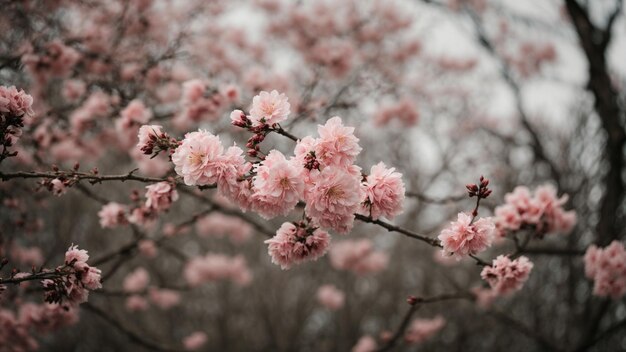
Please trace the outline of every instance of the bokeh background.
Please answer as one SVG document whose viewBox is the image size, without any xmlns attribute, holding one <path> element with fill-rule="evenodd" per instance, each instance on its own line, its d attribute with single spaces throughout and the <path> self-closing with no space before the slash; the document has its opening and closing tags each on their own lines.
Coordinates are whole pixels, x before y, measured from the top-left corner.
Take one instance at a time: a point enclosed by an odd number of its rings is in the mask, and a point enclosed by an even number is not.
<svg viewBox="0 0 626 352">
<path fill-rule="evenodd" d="M 621 1 L 543 1 L 451 0 L 344 1 L 216 0 L 6 1 L 0 1 L 0 85 L 23 87 L 34 99 L 35 118 L 27 124 L 17 147 L 18 155 L 1 163 L 1 171 L 71 169 L 77 161 L 83 171 L 97 167 L 100 174 L 123 174 L 139 167 L 138 174 L 157 177 L 175 175 L 165 155 L 152 159 L 135 149 L 138 125 L 120 126 L 120 113 L 132 100 L 139 100 L 151 111 L 151 123 L 163 125 L 173 137 L 202 127 L 221 137 L 224 144 L 244 144 L 249 135 L 230 124 L 229 111 L 249 108 L 253 95 L 275 89 L 288 95 L 292 113 L 284 127 L 297 136 L 314 135 L 317 127 L 336 114 L 353 127 L 363 149 L 357 163 L 366 169 L 382 160 L 402 173 L 408 194 L 404 212 L 394 223 L 433 237 L 461 211 L 471 210 L 475 201 L 465 197 L 465 185 L 484 175 L 490 178 L 493 195 L 482 204 L 481 215 L 488 216 L 514 186 L 551 184 L 570 198 L 564 207 L 575 210 L 579 221 L 571 234 L 546 236 L 537 247 L 560 250 L 527 253 L 536 266 L 523 290 L 484 309 L 471 300 L 431 303 L 420 308 L 415 318 L 445 317 L 445 328 L 419 345 L 396 345 L 395 350 L 452 351 L 626 350 L 626 302 L 591 296 L 592 283 L 584 275 L 581 252 L 591 243 L 605 244 L 624 237 L 624 184 L 626 29 Z M 348 236 L 333 235 L 333 244 L 368 238 L 373 251 L 382 253 L 382 263 L 365 273 L 336 269 L 328 256 L 284 271 L 270 261 L 264 241 L 286 218 L 267 221 L 250 212 L 244 215 L 223 205 L 212 190 L 203 190 L 198 197 L 183 192 L 171 210 L 150 227 L 102 229 L 97 216 L 104 202 L 132 203 L 133 189 L 143 193 L 145 184 L 134 182 L 82 183 L 57 198 L 32 179 L 0 182 L 0 253 L 25 271 L 32 265 L 57 265 L 69 244 L 78 244 L 96 258 L 119 253 L 98 265 L 105 277 L 104 289 L 92 292 L 76 324 L 37 337 L 42 351 L 102 351 L 182 349 L 181 341 L 195 331 L 206 333 L 205 351 L 349 351 L 364 334 L 380 340 L 382 331 L 395 331 L 405 315 L 407 295 L 426 296 L 467 290 L 482 283 L 474 261 L 442 261 L 438 250 L 370 224 L 358 224 Z M 252 278 L 245 286 L 228 279 L 189 288 L 182 272 L 190 258 L 214 252 L 244 258 Z M 123 279 L 140 267 L 149 272 L 151 288 L 171 290 L 179 301 L 168 309 L 150 302 L 145 310 L 129 310 Z M 330 283 L 345 293 L 345 306 L 331 311 L 317 302 L 317 289 Z M 185 83 L 196 78 L 206 83 L 207 106 L 189 106 L 182 97 Z M 34 285 L 5 293 L 1 309 L 13 309 L 19 301 L 42 301 Z M 271 134 L 263 146 L 293 153 L 293 141 Z M 513 249 L 511 242 L 502 242 L 483 255 L 487 259 Z M 132 243 L 130 251 L 115 252 Z"/>
</svg>

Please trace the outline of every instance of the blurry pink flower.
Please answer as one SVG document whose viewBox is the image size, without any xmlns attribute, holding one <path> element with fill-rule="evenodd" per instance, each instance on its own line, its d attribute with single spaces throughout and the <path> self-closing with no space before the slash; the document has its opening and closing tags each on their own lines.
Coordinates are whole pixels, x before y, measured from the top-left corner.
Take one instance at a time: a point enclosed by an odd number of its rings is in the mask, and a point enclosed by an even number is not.
<svg viewBox="0 0 626 352">
<path fill-rule="evenodd" d="M 324 166 L 332 165 L 346 167 L 352 164 L 362 149 L 358 144 L 359 140 L 354 134 L 354 127 L 344 127 L 341 118 L 336 116 L 328 120 L 325 125 L 318 125 L 318 132 L 320 136 L 315 147 L 315 152 L 316 156 Z"/>
<path fill-rule="evenodd" d="M 348 270 L 360 275 L 371 274 L 379 272 L 383 270 L 387 267 L 389 258 L 387 254 L 381 251 L 376 251 L 370 239 L 360 239 L 358 240 L 346 240 L 336 243 L 331 247 L 329 255 L 331 264 L 335 269 L 342 270 Z"/>
<path fill-rule="evenodd" d="M 488 282 L 494 292 L 499 295 L 507 295 L 512 293 L 521 289 L 528 278 L 533 267 L 533 263 L 529 261 L 526 257 L 522 256 L 512 261 L 508 256 L 500 255 L 493 261 L 492 266 L 485 266 L 481 273 L 481 277 Z"/>
<path fill-rule="evenodd" d="M 97 213 L 100 219 L 100 223 L 101 227 L 106 228 L 113 228 L 127 223 L 126 212 L 126 207 L 118 203 L 114 202 L 110 202 L 102 207 L 102 209 Z"/>
<path fill-rule="evenodd" d="M 196 229 L 199 236 L 210 236 L 221 237 L 228 236 L 234 244 L 240 244 L 249 240 L 252 236 L 252 228 L 249 223 L 237 217 L 229 216 L 219 213 L 212 213 L 207 216 L 199 219 L 196 223 Z"/>
<path fill-rule="evenodd" d="M 58 179 L 54 179 L 51 181 L 52 189 L 52 193 L 57 196 L 60 196 L 66 193 L 66 187 L 62 181 Z"/>
<path fill-rule="evenodd" d="M 593 294 L 601 297 L 611 296 L 610 297 L 617 300 L 626 294 L 626 251 L 623 244 L 617 241 L 613 241 L 610 245 L 604 248 L 599 248 L 592 244 L 587 250 L 584 257 L 585 269 L 586 276 L 594 281 L 594 285 Z"/>
<path fill-rule="evenodd" d="M 198 349 L 204 345 L 207 341 L 207 337 L 205 333 L 201 332 L 197 331 L 199 332 L 195 332 L 188 336 L 183 339 L 183 344 L 186 350 L 193 351 Z"/>
<path fill-rule="evenodd" d="M 283 270 L 288 269 L 293 265 L 308 261 L 316 260 L 325 254 L 331 239 L 330 235 L 326 231 L 309 227 L 302 223 L 296 223 L 286 222 L 281 225 L 274 237 L 264 242 L 268 245 L 268 252 L 274 264 L 280 265 Z"/>
<path fill-rule="evenodd" d="M 179 195 L 175 188 L 173 184 L 169 182 L 164 181 L 157 183 L 153 184 L 145 187 L 147 190 L 145 195 L 146 199 L 145 206 L 153 209 L 157 211 L 164 211 L 169 209 L 172 203 L 178 200 Z"/>
<path fill-rule="evenodd" d="M 148 304 L 147 300 L 143 297 L 138 295 L 130 295 L 126 300 L 126 308 L 130 311 L 142 311 L 147 309 L 148 308 Z"/>
<path fill-rule="evenodd" d="M 150 300 L 156 305 L 162 309 L 166 310 L 172 308 L 180 303 L 180 294 L 176 291 L 168 289 L 160 289 L 152 287 L 148 290 Z"/>
<path fill-rule="evenodd" d="M 142 292 L 148 286 L 150 279 L 149 274 L 146 269 L 140 267 L 127 274 L 123 281 L 123 288 L 125 292 L 132 293 Z"/>
<path fill-rule="evenodd" d="M 497 298 L 498 294 L 494 290 L 490 288 L 474 287 L 471 291 L 475 298 L 477 305 L 481 308 L 486 309 L 490 307 L 493 301 Z"/>
<path fill-rule="evenodd" d="M 316 296 L 319 303 L 325 307 L 330 310 L 337 310 L 341 308 L 344 304 L 345 296 L 343 292 L 332 285 L 323 285 L 318 288 Z"/>
<path fill-rule="evenodd" d="M 279 94 L 276 90 L 272 90 L 270 93 L 263 91 L 253 98 L 253 102 L 250 111 L 250 119 L 255 127 L 263 124 L 264 123 L 271 126 L 286 120 L 290 112 L 290 106 L 288 99 L 284 93 Z"/>
<path fill-rule="evenodd" d="M 405 187 L 400 173 L 396 172 L 394 168 L 386 168 L 385 164 L 381 162 L 371 167 L 370 175 L 367 176 L 364 186 L 366 197 L 361 210 L 363 215 L 370 216 L 374 219 L 384 217 L 390 220 L 402 212 L 403 204 L 405 197 Z"/>
<path fill-rule="evenodd" d="M 232 258 L 222 254 L 207 253 L 204 257 L 195 257 L 188 261 L 184 268 L 183 275 L 189 285 L 194 286 L 198 286 L 204 283 L 228 279 L 242 286 L 247 285 L 252 279 L 252 275 L 243 256 L 236 256 Z"/>
<path fill-rule="evenodd" d="M 493 222 L 490 218 L 482 218 L 472 223 L 472 216 L 465 213 L 459 213 L 457 221 L 451 223 L 448 227 L 444 229 L 438 237 L 443 247 L 442 251 L 447 255 L 452 255 L 459 259 L 463 256 L 471 254 L 473 255 L 483 251 L 491 246 L 493 240 L 495 235 L 495 226 Z"/>
<path fill-rule="evenodd" d="M 406 342 L 410 344 L 414 344 L 421 343 L 430 338 L 444 327 L 445 323 L 445 319 L 441 316 L 438 316 L 432 319 L 415 319 L 409 326 L 404 336 Z"/>
<path fill-rule="evenodd" d="M 156 244 L 153 240 L 145 239 L 144 239 L 138 242 L 138 248 L 140 253 L 144 256 L 148 258 L 153 258 L 157 256 L 158 250 Z"/>
<path fill-rule="evenodd" d="M 340 233 L 347 233 L 352 229 L 354 220 L 354 214 L 359 208 L 363 198 L 363 189 L 362 191 L 359 177 L 353 175 L 341 168 L 333 166 L 327 166 L 315 179 L 315 184 L 309 188 L 306 198 L 306 205 L 305 210 L 307 215 L 311 217 L 315 223 L 324 228 L 332 229 Z"/>
<path fill-rule="evenodd" d="M 571 232 L 577 221 L 575 211 L 564 211 L 563 206 L 567 201 L 568 197 L 565 195 L 559 198 L 556 189 L 550 185 L 544 185 L 536 188 L 533 195 L 527 187 L 521 186 L 516 187 L 513 192 L 505 195 L 505 204 L 496 207 L 495 212 L 495 219 L 498 230 L 500 236 L 504 236 L 510 231 L 516 231 L 525 226 L 533 226 L 538 237 L 542 238 L 545 234 L 558 232 L 567 234 Z"/>
<path fill-rule="evenodd" d="M 351 350 L 351 352 L 375 352 L 378 347 L 376 342 L 374 338 L 368 335 L 365 335 L 360 338 L 357 343 Z"/>
<path fill-rule="evenodd" d="M 175 170 L 178 175 L 182 176 L 186 185 L 206 185 L 216 183 L 220 174 L 221 169 L 223 162 L 219 158 L 223 152 L 223 147 L 218 136 L 215 136 L 207 131 L 200 130 L 195 132 L 187 133 L 182 143 L 172 155 L 172 160 L 175 165 Z"/>
<path fill-rule="evenodd" d="M 300 172 L 291 162 L 287 161 L 283 154 L 276 150 L 272 150 L 267 156 L 256 168 L 256 175 L 253 180 L 254 191 L 253 198 L 253 203 L 254 209 L 258 214 L 267 219 L 270 219 L 279 215 L 287 215 L 296 205 L 303 196 L 304 190 L 304 183 L 300 175 Z"/>
</svg>

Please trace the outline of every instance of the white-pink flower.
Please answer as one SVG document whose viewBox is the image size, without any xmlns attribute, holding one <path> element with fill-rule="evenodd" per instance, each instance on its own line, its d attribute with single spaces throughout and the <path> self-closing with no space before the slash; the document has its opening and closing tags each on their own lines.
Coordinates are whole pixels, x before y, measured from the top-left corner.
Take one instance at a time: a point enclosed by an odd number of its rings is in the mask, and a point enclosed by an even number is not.
<svg viewBox="0 0 626 352">
<path fill-rule="evenodd" d="M 334 166 L 328 166 L 315 178 L 314 185 L 310 187 L 306 196 L 306 205 L 305 210 L 307 215 L 311 217 L 315 223 L 324 228 L 332 229 L 340 233 L 347 233 L 352 229 L 354 220 L 354 215 L 358 210 L 363 197 L 363 192 L 359 177 L 349 172 L 342 168 Z"/>
<path fill-rule="evenodd" d="M 446 228 L 442 231 L 438 237 L 443 247 L 442 251 L 447 255 L 452 255 L 460 259 L 462 256 L 471 254 L 473 255 L 483 251 L 490 247 L 495 236 L 495 225 L 490 218 L 482 218 L 472 223 L 472 216 L 465 213 L 459 213 L 457 221 L 453 222 Z"/>
<path fill-rule="evenodd" d="M 290 106 L 288 99 L 284 93 L 279 94 L 275 89 L 270 92 L 263 91 L 253 98 L 253 102 L 250 111 L 250 119 L 255 127 L 264 123 L 271 126 L 286 120 L 290 112 Z"/>
<path fill-rule="evenodd" d="M 254 190 L 253 199 L 254 210 L 264 218 L 269 219 L 279 215 L 287 215 L 296 205 L 303 196 L 304 190 L 304 182 L 297 167 L 291 162 L 287 161 L 283 154 L 276 150 L 272 150 L 263 161 L 256 167 L 256 175 L 253 181 Z"/>
<path fill-rule="evenodd" d="M 500 255 L 495 259 L 494 259 L 491 266 L 485 266 L 481 273 L 481 277 L 488 282 L 494 292 L 499 295 L 507 295 L 512 293 L 521 289 L 528 278 L 533 267 L 533 263 L 529 261 L 526 257 L 522 256 L 512 261 L 508 256 Z"/>
<path fill-rule="evenodd" d="M 358 144 L 359 140 L 354 134 L 354 127 L 348 127 L 344 126 L 340 117 L 336 116 L 328 120 L 325 125 L 318 125 L 319 138 L 315 146 L 315 152 L 316 156 L 324 166 L 334 165 L 336 166 L 347 167 L 353 164 L 356 158 L 362 149 Z"/>
<path fill-rule="evenodd" d="M 366 197 L 362 207 L 362 213 L 367 216 L 371 216 L 374 220 L 384 216 L 390 220 L 402 212 L 405 195 L 405 187 L 402 178 L 402 174 L 395 172 L 395 168 L 387 168 L 383 161 L 376 165 L 372 166 L 364 184 L 364 188 Z"/>
<path fill-rule="evenodd" d="M 73 245 L 68 248 L 65 254 L 65 263 L 69 265 L 70 263 L 74 263 L 73 265 L 85 264 L 89 258 L 88 252 L 85 250 L 78 249 L 79 246 Z"/>
<path fill-rule="evenodd" d="M 307 261 L 316 260 L 325 254 L 331 239 L 329 234 L 324 230 L 309 227 L 302 223 L 297 223 L 285 222 L 277 231 L 276 235 L 272 238 L 264 242 L 268 245 L 268 252 L 274 264 L 280 265 L 282 269 L 288 269 L 292 266 Z"/>
<path fill-rule="evenodd" d="M 216 136 L 204 130 L 200 130 L 195 132 L 187 133 L 181 144 L 172 155 L 172 160 L 175 166 L 175 170 L 178 175 L 182 176 L 186 185 L 206 185 L 216 183 L 222 172 L 223 162 L 220 158 L 223 152 L 223 147 L 218 136 Z"/>
<path fill-rule="evenodd" d="M 179 195 L 172 183 L 165 181 L 153 184 L 145 187 L 147 190 L 145 195 L 146 199 L 145 207 L 153 209 L 157 211 L 164 211 L 169 209 L 172 203 L 178 200 Z"/>
</svg>

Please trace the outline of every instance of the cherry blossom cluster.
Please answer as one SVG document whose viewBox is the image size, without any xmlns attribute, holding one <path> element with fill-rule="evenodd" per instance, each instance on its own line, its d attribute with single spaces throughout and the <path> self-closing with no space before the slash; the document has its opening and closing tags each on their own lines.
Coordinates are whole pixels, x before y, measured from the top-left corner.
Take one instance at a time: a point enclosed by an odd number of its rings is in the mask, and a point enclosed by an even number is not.
<svg viewBox="0 0 626 352">
<path fill-rule="evenodd" d="M 505 236 L 509 233 L 524 229 L 531 229 L 537 237 L 542 238 L 545 234 L 556 233 L 562 233 L 567 234 L 572 230 L 576 223 L 576 213 L 573 211 L 566 211 L 562 208 L 568 199 L 567 194 L 559 198 L 555 188 L 550 185 L 544 185 L 536 188 L 533 193 L 525 186 L 519 186 L 515 188 L 513 192 L 505 195 L 505 204 L 496 207 L 495 212 L 495 221 L 499 236 Z"/>
<path fill-rule="evenodd" d="M 618 299 L 626 294 L 626 251 L 623 243 L 614 240 L 611 244 L 604 248 L 599 248 L 592 244 L 587 250 L 584 257 L 585 271 L 586 276 L 594 282 L 593 294 L 599 296 L 604 297 L 609 296 L 614 299 Z"/>
<path fill-rule="evenodd" d="M 335 243 L 331 248 L 329 254 L 331 266 L 336 269 L 350 271 L 356 274 L 361 275 L 377 273 L 385 269 L 388 265 L 389 257 L 387 253 L 375 249 L 371 240 L 367 239 L 360 239 L 356 240 L 346 240 Z"/>
<path fill-rule="evenodd" d="M 209 253 L 202 257 L 195 257 L 188 261 L 184 268 L 183 275 L 188 284 L 192 286 L 198 286 L 204 283 L 222 280 L 231 280 L 239 285 L 244 286 L 248 284 L 252 281 L 252 274 L 247 266 L 245 258 L 240 255 L 231 258 L 225 255 L 219 254 Z"/>
<path fill-rule="evenodd" d="M 239 92 L 233 87 L 225 87 L 221 89 L 211 87 L 205 81 L 198 79 L 193 79 L 184 82 L 182 86 L 182 91 L 180 100 L 181 112 L 174 118 L 173 122 L 176 127 L 180 129 L 187 129 L 191 124 L 203 121 L 216 121 L 229 103 L 234 101 L 238 98 Z"/>
<path fill-rule="evenodd" d="M 476 220 L 481 199 L 487 198 L 491 194 L 492 190 L 488 188 L 489 180 L 481 176 L 479 184 L 470 184 L 466 185 L 467 190 L 470 198 L 475 197 L 477 198 L 476 206 L 471 214 L 463 213 L 459 213 L 455 222 L 451 222 L 449 226 L 442 230 L 438 237 L 442 247 L 442 254 L 445 256 L 453 256 L 458 260 L 467 255 L 474 255 L 490 247 L 495 236 L 495 224 L 491 218 L 481 218 Z"/>
<path fill-rule="evenodd" d="M 171 206 L 179 197 L 178 193 L 173 182 L 163 181 L 146 186 L 145 198 L 145 202 L 141 203 L 139 196 L 135 191 L 131 197 L 135 200 L 136 206 L 132 208 L 116 202 L 110 202 L 104 205 L 98 213 L 100 224 L 103 228 L 113 228 L 130 223 L 140 225 L 148 225 L 161 213 L 168 211 Z"/>
<path fill-rule="evenodd" d="M 58 304 L 51 304 L 47 303 L 41 304 L 28 302 L 20 304 L 16 313 L 8 309 L 0 309 L 0 345 L 8 351 L 29 351 L 36 350 L 40 347 L 37 341 L 34 337 L 35 334 L 45 335 L 58 330 L 64 327 L 73 325 L 77 323 L 79 318 L 77 309 L 65 307 Z"/>
<path fill-rule="evenodd" d="M 268 252 L 274 264 L 280 265 L 282 269 L 288 269 L 292 266 L 307 261 L 316 260 L 325 254 L 331 241 L 331 236 L 325 231 L 317 227 L 313 227 L 306 221 L 298 222 L 286 222 L 282 224 L 273 238 L 265 241 L 268 246 Z"/>
<path fill-rule="evenodd" d="M 474 217 L 466 213 L 459 213 L 457 221 L 453 222 L 441 232 L 438 237 L 443 247 L 442 254 L 448 256 L 453 256 L 458 260 L 467 255 L 474 255 L 481 252 L 490 247 L 496 234 L 495 229 L 495 225 L 491 218 L 484 218 L 474 221 Z"/>
<path fill-rule="evenodd" d="M 44 291 L 45 301 L 49 303 L 63 304 L 65 303 L 74 306 L 86 302 L 90 291 L 102 288 L 100 270 L 87 264 L 89 258 L 88 251 L 79 249 L 77 246 L 71 246 L 65 254 L 65 265 L 61 266 L 54 270 L 57 275 L 53 277 L 45 279 L 41 281 Z"/>
<path fill-rule="evenodd" d="M 25 118 L 33 117 L 34 113 L 32 109 L 33 98 L 22 90 L 18 90 L 15 86 L 5 87 L 7 86 L 0 86 L 0 145 L 2 145 L 2 152 L 0 155 L 0 160 L 17 155 L 16 151 L 10 152 L 9 148 L 15 145 L 21 136 Z"/>
<path fill-rule="evenodd" d="M 484 267 L 481 273 L 481 277 L 488 283 L 495 294 L 503 296 L 508 295 L 520 290 L 528 279 L 534 264 L 527 258 L 522 256 L 512 260 L 509 256 L 500 255 L 493 260 L 492 264 Z"/>
</svg>

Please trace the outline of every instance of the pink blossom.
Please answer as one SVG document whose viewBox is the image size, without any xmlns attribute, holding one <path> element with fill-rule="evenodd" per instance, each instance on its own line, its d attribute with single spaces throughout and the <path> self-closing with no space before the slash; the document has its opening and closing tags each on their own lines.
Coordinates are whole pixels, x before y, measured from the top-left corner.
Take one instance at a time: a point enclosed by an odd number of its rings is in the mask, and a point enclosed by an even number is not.
<svg viewBox="0 0 626 352">
<path fill-rule="evenodd" d="M 370 175 L 367 176 L 364 186 L 366 197 L 361 210 L 362 214 L 377 219 L 384 216 L 390 220 L 402 212 L 405 195 L 405 187 L 400 173 L 396 172 L 394 168 L 386 168 L 385 164 L 381 162 L 371 167 Z"/>
<path fill-rule="evenodd" d="M 430 338 L 435 334 L 441 330 L 444 326 L 446 322 L 442 316 L 437 316 L 432 319 L 416 319 L 412 321 L 405 333 L 404 338 L 407 343 L 412 344 L 416 344 L 421 343 Z"/>
<path fill-rule="evenodd" d="M 279 215 L 287 215 L 296 205 L 303 196 L 304 190 L 304 183 L 300 175 L 300 171 L 291 162 L 287 161 L 283 154 L 276 150 L 272 150 L 262 162 L 256 167 L 256 175 L 253 181 L 254 190 L 253 199 L 253 206 L 255 211 L 264 218 L 269 219 Z"/>
<path fill-rule="evenodd" d="M 62 181 L 58 179 L 54 179 L 51 181 L 52 189 L 52 193 L 57 196 L 61 196 L 62 194 L 66 193 L 66 187 Z"/>
<path fill-rule="evenodd" d="M 376 342 L 374 338 L 368 335 L 365 335 L 360 338 L 357 343 L 351 350 L 351 352 L 375 352 L 378 347 Z"/>
<path fill-rule="evenodd" d="M 146 199 L 145 206 L 149 208 L 153 209 L 157 211 L 164 211 L 169 209 L 172 203 L 178 200 L 179 196 L 173 184 L 169 182 L 164 181 L 157 183 L 153 184 L 145 187 L 147 190 L 145 195 Z"/>
<path fill-rule="evenodd" d="M 325 307 L 330 310 L 337 310 L 341 308 L 344 304 L 345 296 L 343 292 L 332 285 L 323 285 L 318 288 L 316 296 L 319 303 Z"/>
<path fill-rule="evenodd" d="M 140 292 L 145 290 L 150 280 L 150 276 L 146 269 L 140 267 L 126 275 L 123 281 L 123 288 L 125 292 L 133 293 Z"/>
<path fill-rule="evenodd" d="M 333 165 L 337 166 L 346 167 L 352 164 L 362 149 L 359 145 L 359 139 L 354 136 L 354 127 L 344 127 L 341 118 L 336 116 L 328 120 L 325 125 L 318 125 L 318 132 L 320 137 L 315 147 L 315 152 L 316 156 L 321 162 L 325 166 Z"/>
<path fill-rule="evenodd" d="M 290 106 L 288 99 L 284 93 L 279 94 L 276 90 L 272 90 L 270 93 L 263 91 L 254 97 L 251 109 L 250 110 L 250 120 L 252 121 L 254 126 L 266 124 L 271 126 L 286 120 L 290 112 Z"/>
<path fill-rule="evenodd" d="M 7 86 L 0 86 L 0 114 L 5 113 L 18 117 L 23 116 L 31 117 L 34 115 L 34 111 L 32 110 L 33 98 L 22 90 L 17 90 L 16 86 L 5 87 Z"/>
<path fill-rule="evenodd" d="M 451 223 L 448 227 L 444 229 L 438 237 L 443 247 L 442 251 L 448 255 L 453 255 L 460 259 L 462 256 L 471 254 L 473 255 L 483 251 L 491 246 L 493 240 L 495 235 L 495 225 L 490 218 L 482 218 L 472 223 L 472 216 L 465 213 L 459 213 L 457 221 Z"/>
<path fill-rule="evenodd" d="M 354 220 L 354 214 L 359 208 L 363 198 L 364 198 L 359 177 L 354 175 L 343 169 L 335 166 L 328 166 L 315 178 L 314 185 L 307 191 L 305 213 L 312 218 L 314 222 L 324 228 L 332 229 L 340 233 L 347 233 L 352 229 Z"/>
<path fill-rule="evenodd" d="M 73 263 L 73 265 L 82 264 L 80 263 L 85 264 L 89 258 L 88 252 L 85 250 L 78 249 L 78 246 L 74 245 L 71 245 L 65 254 L 65 263 L 69 265 L 71 263 Z"/>
<path fill-rule="evenodd" d="M 157 246 L 155 242 L 152 240 L 148 239 L 144 239 L 138 242 L 138 248 L 140 253 L 144 256 L 148 258 L 153 258 L 157 256 L 158 252 Z"/>
<path fill-rule="evenodd" d="M 207 131 L 201 130 L 195 132 L 187 133 L 181 144 L 172 155 L 172 160 L 175 165 L 175 170 L 177 174 L 183 177 L 185 184 L 192 186 L 195 185 L 207 185 L 216 183 L 221 174 L 222 168 L 225 166 L 223 161 L 220 157 L 223 152 L 223 147 L 218 136 L 215 136 Z"/>
<path fill-rule="evenodd" d="M 274 237 L 264 242 L 268 245 L 268 252 L 274 264 L 280 265 L 283 270 L 288 269 L 292 266 L 298 264 L 308 261 L 316 260 L 325 254 L 331 239 L 329 234 L 323 230 L 309 227 L 303 223 L 294 223 L 286 222 L 281 225 Z"/>
<path fill-rule="evenodd" d="M 85 288 L 89 290 L 94 290 L 102 288 L 101 279 L 101 270 L 94 267 L 86 266 L 80 273 L 81 281 Z"/>
<path fill-rule="evenodd" d="M 148 290 L 150 300 L 156 305 L 162 309 L 166 310 L 172 308 L 180 303 L 180 294 L 176 291 L 168 289 L 160 289 L 152 287 Z"/>
<path fill-rule="evenodd" d="M 381 251 L 376 251 L 370 239 L 360 239 L 358 240 L 346 240 L 336 243 L 331 247 L 329 255 L 331 264 L 335 269 L 342 270 L 348 270 L 360 275 L 371 274 L 379 272 L 383 270 L 387 267 L 389 258 L 387 254 Z"/>
<path fill-rule="evenodd" d="M 152 151 L 158 138 L 163 138 L 165 135 L 162 130 L 162 126 L 158 125 L 143 125 L 139 128 L 138 135 L 138 141 L 137 145 L 141 151 L 147 154 L 151 154 Z"/>
<path fill-rule="evenodd" d="M 198 331 L 199 332 L 195 332 L 188 336 L 183 339 L 183 344 L 186 350 L 192 351 L 197 350 L 203 346 L 207 341 L 207 337 L 205 333 Z"/>
<path fill-rule="evenodd" d="M 508 256 L 500 255 L 493 261 L 492 266 L 485 266 L 481 273 L 481 277 L 488 282 L 495 293 L 499 295 L 508 295 L 521 289 L 528 278 L 533 267 L 533 263 L 529 261 L 526 257 L 522 256 L 512 261 Z"/>
<path fill-rule="evenodd" d="M 495 222 L 500 236 L 504 236 L 511 231 L 516 231 L 524 227 L 532 226 L 540 238 L 549 233 L 570 233 L 576 223 L 576 215 L 574 211 L 564 211 L 563 206 L 567 201 L 568 197 L 565 195 L 559 198 L 556 189 L 550 185 L 545 185 L 536 188 L 533 195 L 527 187 L 521 186 L 516 187 L 513 192 L 505 195 L 505 204 L 496 207 L 495 212 Z"/>
<path fill-rule="evenodd" d="M 102 207 L 102 209 L 97 213 L 100 219 L 100 223 L 101 227 L 106 228 L 113 228 L 127 223 L 126 212 L 126 207 L 118 203 L 114 202 L 110 202 Z"/>
<path fill-rule="evenodd" d="M 626 251 L 623 244 L 617 241 L 613 241 L 610 245 L 604 248 L 599 248 L 592 244 L 587 250 L 584 257 L 585 271 L 586 276 L 594 281 L 593 295 L 604 297 L 609 296 L 616 300 L 626 294 Z"/>
<path fill-rule="evenodd" d="M 376 114 L 374 122 L 377 125 L 387 125 L 394 119 L 399 121 L 404 126 L 411 126 L 416 125 L 419 119 L 419 112 L 413 101 L 408 98 L 404 98 L 393 105 L 386 106 L 379 110 Z"/>
</svg>

